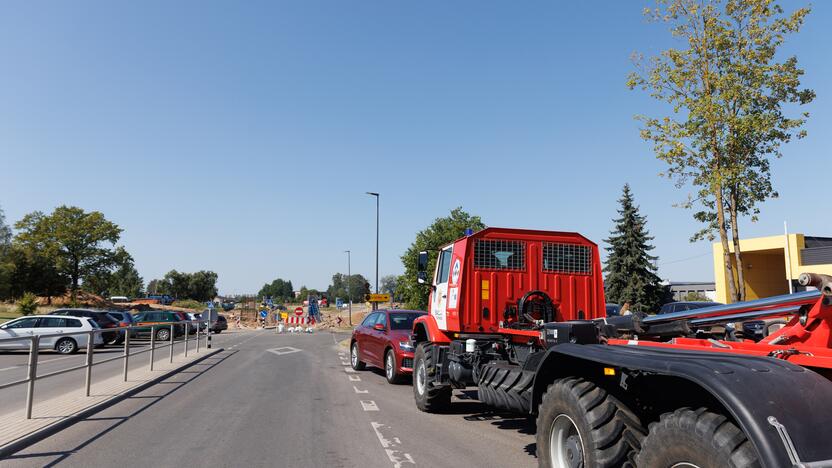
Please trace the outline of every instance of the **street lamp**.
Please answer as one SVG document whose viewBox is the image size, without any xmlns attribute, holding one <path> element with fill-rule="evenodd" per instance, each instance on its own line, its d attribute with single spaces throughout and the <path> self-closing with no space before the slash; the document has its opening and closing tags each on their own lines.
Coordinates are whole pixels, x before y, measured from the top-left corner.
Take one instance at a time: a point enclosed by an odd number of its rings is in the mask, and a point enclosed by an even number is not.
<svg viewBox="0 0 832 468">
<path fill-rule="evenodd" d="M 350 283 L 351 279 L 350 256 L 351 250 L 346 250 L 343 252 L 347 253 L 348 261 L 348 266 L 347 287 L 349 299 L 349 325 L 352 326 L 351 318 L 352 306 L 351 290 Z"/>
<path fill-rule="evenodd" d="M 378 253 L 379 249 L 379 201 L 380 197 L 379 193 L 371 192 L 366 192 L 366 194 L 376 197 L 376 262 L 376 266 L 375 289 L 375 293 L 378 294 L 379 292 L 379 274 L 378 270 L 379 262 L 379 257 Z"/>
</svg>

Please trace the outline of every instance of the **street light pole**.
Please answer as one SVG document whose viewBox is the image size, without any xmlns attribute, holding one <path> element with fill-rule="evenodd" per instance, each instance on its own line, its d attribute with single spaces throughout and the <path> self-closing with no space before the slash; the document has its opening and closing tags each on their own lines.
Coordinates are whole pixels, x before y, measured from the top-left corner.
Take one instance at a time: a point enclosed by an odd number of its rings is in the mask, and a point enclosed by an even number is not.
<svg viewBox="0 0 832 468">
<path fill-rule="evenodd" d="M 349 325 L 352 326 L 351 317 L 352 308 L 351 287 L 350 285 L 351 279 L 350 255 L 351 251 L 349 250 L 345 250 L 345 253 L 347 253 L 348 259 L 348 268 L 347 285 L 349 300 Z"/>
<path fill-rule="evenodd" d="M 379 234 L 379 201 L 380 197 L 379 193 L 371 192 L 366 192 L 367 194 L 375 197 L 376 199 L 376 251 L 376 268 L 375 289 L 375 293 L 378 294 L 379 292 Z"/>
</svg>

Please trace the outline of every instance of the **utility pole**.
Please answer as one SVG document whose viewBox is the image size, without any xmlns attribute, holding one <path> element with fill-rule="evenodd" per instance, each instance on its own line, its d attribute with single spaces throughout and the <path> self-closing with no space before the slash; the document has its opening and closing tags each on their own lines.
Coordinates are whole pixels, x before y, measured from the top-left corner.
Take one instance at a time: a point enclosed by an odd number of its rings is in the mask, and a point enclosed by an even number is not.
<svg viewBox="0 0 832 468">
<path fill-rule="evenodd" d="M 349 299 L 349 325 L 352 326 L 351 315 L 352 309 L 351 284 L 351 275 L 350 258 L 351 250 L 345 250 L 345 253 L 347 253 L 348 261 L 348 266 L 347 287 Z"/>
<path fill-rule="evenodd" d="M 376 261 L 375 284 L 375 293 L 378 294 L 379 292 L 379 253 L 379 201 L 380 197 L 379 193 L 373 192 L 366 192 L 367 194 L 376 197 Z M 378 303 L 373 301 L 372 306 L 372 310 L 378 310 Z"/>
</svg>

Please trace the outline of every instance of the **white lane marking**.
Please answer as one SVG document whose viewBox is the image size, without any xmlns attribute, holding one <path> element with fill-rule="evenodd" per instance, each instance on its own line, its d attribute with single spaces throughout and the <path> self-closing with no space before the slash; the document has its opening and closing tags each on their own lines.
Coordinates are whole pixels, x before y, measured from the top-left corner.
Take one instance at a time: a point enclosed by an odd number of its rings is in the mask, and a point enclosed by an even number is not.
<svg viewBox="0 0 832 468">
<path fill-rule="evenodd" d="M 349 374 L 347 375 L 350 381 L 361 381 L 361 378 L 357 375 L 351 374 Z"/>
<path fill-rule="evenodd" d="M 369 393 L 368 390 L 359 390 L 354 384 L 353 386 L 354 390 L 356 394 L 365 394 Z"/>
<path fill-rule="evenodd" d="M 270 352 L 277 355 L 282 355 L 294 353 L 302 351 L 303 350 L 291 347 L 281 347 L 279 348 L 267 349 L 266 351 Z"/>
<path fill-rule="evenodd" d="M 26 365 L 15 365 L 17 366 L 13 366 L 0 369 L 0 372 L 17 369 L 19 368 L 26 367 Z"/>
<path fill-rule="evenodd" d="M 350 367 L 349 366 L 345 366 L 344 369 L 345 372 L 349 374 L 353 374 L 357 372 Z"/>
<path fill-rule="evenodd" d="M 390 427 L 376 422 L 371 422 L 372 427 L 394 468 L 401 468 L 403 464 L 407 464 L 416 465 L 411 455 L 395 449 L 401 445 L 400 438 L 394 437 L 392 439 L 386 439 L 382 434 L 380 429 L 384 427 Z"/>
<path fill-rule="evenodd" d="M 375 402 L 372 400 L 360 400 L 360 402 L 364 411 L 379 411 L 379 409 Z"/>
</svg>

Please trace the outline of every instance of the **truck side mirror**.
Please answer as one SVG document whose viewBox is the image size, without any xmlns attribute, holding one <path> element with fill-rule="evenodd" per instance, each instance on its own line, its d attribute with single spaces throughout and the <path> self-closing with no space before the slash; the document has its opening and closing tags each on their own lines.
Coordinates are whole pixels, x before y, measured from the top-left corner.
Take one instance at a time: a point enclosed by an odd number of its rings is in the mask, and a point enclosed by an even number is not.
<svg viewBox="0 0 832 468">
<path fill-rule="evenodd" d="M 417 265 L 417 271 L 422 272 L 426 272 L 428 265 L 428 251 L 421 251 L 419 253 Z"/>
<path fill-rule="evenodd" d="M 426 284 L 427 282 L 427 273 L 424 271 L 419 271 L 417 274 L 417 282 L 420 284 Z"/>
</svg>

